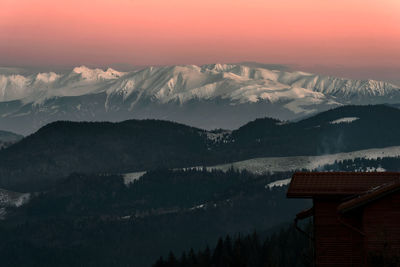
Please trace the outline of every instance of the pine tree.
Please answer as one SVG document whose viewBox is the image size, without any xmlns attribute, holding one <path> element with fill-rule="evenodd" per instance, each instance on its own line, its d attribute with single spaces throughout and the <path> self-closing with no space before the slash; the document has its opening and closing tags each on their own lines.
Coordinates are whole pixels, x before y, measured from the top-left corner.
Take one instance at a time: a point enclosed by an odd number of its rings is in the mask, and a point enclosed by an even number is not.
<svg viewBox="0 0 400 267">
<path fill-rule="evenodd" d="M 175 256 L 172 252 L 173 251 L 171 251 L 168 256 L 168 260 L 167 265 L 169 267 L 177 267 L 178 265 L 178 263 Z"/>
</svg>

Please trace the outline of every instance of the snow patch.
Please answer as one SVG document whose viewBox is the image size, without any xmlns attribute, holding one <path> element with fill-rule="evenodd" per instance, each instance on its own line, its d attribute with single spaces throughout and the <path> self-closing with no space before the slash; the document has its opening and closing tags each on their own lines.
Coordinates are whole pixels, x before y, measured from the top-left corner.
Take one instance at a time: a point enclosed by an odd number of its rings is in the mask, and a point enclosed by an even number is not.
<svg viewBox="0 0 400 267">
<path fill-rule="evenodd" d="M 353 122 L 359 119 L 359 117 L 345 117 L 329 122 L 331 124 L 349 123 Z"/>
<path fill-rule="evenodd" d="M 378 168 L 374 167 L 368 167 L 364 170 L 367 172 L 384 172 L 387 170 L 381 167 L 376 167 Z"/>
<path fill-rule="evenodd" d="M 199 204 L 201 205 L 197 205 L 189 209 L 190 210 L 204 209 L 206 206 L 205 204 Z"/>
<path fill-rule="evenodd" d="M 142 177 L 146 172 L 144 171 L 140 172 L 138 172 L 126 173 L 121 176 L 123 176 L 124 184 L 127 185 Z"/>
<path fill-rule="evenodd" d="M 30 193 L 22 193 L 14 192 L 2 189 L 0 189 L 0 207 L 8 207 L 10 206 L 19 207 L 28 202 L 31 196 Z"/>
<path fill-rule="evenodd" d="M 274 187 L 280 187 L 285 186 L 289 184 L 290 184 L 291 180 L 291 178 L 287 178 L 289 179 L 278 180 L 268 184 L 264 187 L 267 189 L 272 189 Z"/>
<path fill-rule="evenodd" d="M 227 139 L 230 135 L 232 131 L 226 130 L 222 130 L 220 131 L 216 131 L 206 132 L 207 138 L 209 140 L 213 142 L 222 142 L 227 141 Z"/>
</svg>

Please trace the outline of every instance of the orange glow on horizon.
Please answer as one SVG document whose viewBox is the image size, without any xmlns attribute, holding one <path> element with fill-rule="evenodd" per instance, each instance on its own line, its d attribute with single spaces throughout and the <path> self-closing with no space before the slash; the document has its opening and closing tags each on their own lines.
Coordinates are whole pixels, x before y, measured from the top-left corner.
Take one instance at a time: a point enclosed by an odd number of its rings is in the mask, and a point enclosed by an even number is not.
<svg viewBox="0 0 400 267">
<path fill-rule="evenodd" d="M 0 62 L 11 64 L 106 64 L 123 62 L 137 65 L 160 64 L 200 64 L 210 62 L 234 62 L 246 60 L 276 63 L 327 64 L 343 64 L 351 66 L 379 65 L 386 66 L 400 66 L 400 2 L 396 0 L 285 0 L 265 1 L 259 0 L 222 0 L 216 1 L 200 0 L 102 0 L 92 1 L 62 0 L 58 1 L 40 0 L 2 0 L 0 12 Z"/>
</svg>

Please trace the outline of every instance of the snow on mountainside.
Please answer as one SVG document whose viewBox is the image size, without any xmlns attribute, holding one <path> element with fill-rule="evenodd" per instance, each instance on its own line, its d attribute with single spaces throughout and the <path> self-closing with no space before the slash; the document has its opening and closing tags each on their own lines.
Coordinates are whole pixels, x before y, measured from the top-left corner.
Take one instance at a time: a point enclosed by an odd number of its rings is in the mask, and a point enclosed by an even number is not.
<svg viewBox="0 0 400 267">
<path fill-rule="evenodd" d="M 14 192 L 2 189 L 0 189 L 0 220 L 4 220 L 7 213 L 6 210 L 7 207 L 19 207 L 25 204 L 30 200 L 31 194 L 29 193 L 22 193 Z"/>
<path fill-rule="evenodd" d="M 305 105 L 310 104 L 319 104 L 323 102 L 340 105 L 333 100 L 329 100 L 321 93 L 307 89 L 289 86 L 281 83 L 276 80 L 276 73 L 273 71 L 259 69 L 255 70 L 240 66 L 215 64 L 217 65 L 208 65 L 200 67 L 196 66 L 178 66 L 146 69 L 127 76 L 117 82 L 107 90 L 108 100 L 115 96 L 120 96 L 123 100 L 127 100 L 132 95 L 134 99 L 129 108 L 132 109 L 141 99 L 149 99 L 158 103 L 165 104 L 173 102 L 181 105 L 187 102 L 198 100 L 205 101 L 211 101 L 217 99 L 226 100 L 233 105 L 262 102 L 269 103 L 275 103 L 279 101 L 297 101 L 301 98 Z M 296 113 L 304 110 L 288 104 L 286 108 Z"/>
<path fill-rule="evenodd" d="M 155 118 L 172 120 L 204 128 L 234 128 L 254 118 L 268 116 L 286 120 L 294 119 L 341 105 L 354 104 L 400 103 L 400 88 L 389 83 L 370 80 L 352 80 L 319 75 L 297 71 L 288 71 L 282 68 L 264 67 L 260 65 L 251 66 L 244 64 L 210 64 L 201 66 L 191 65 L 152 67 L 130 72 L 119 72 L 110 68 L 106 70 L 88 68 L 84 66 L 78 67 L 67 73 L 59 74 L 52 72 L 27 75 L 15 74 L 0 74 L 0 124 L 2 128 L 22 133 L 29 133 L 43 125 L 52 121 L 61 119 L 76 120 L 122 120 L 132 118 Z"/>
<path fill-rule="evenodd" d="M 346 160 L 350 160 L 358 158 L 372 159 L 400 157 L 400 146 L 395 146 L 391 147 L 369 149 L 350 152 L 323 155 L 319 156 L 302 156 L 280 157 L 273 157 L 257 158 L 236 162 L 226 164 L 206 167 L 210 170 L 214 169 L 226 171 L 232 168 L 239 170 L 247 170 L 259 174 L 271 172 L 288 171 L 292 171 L 304 169 L 311 170 L 318 169 L 330 164 L 334 164 L 335 161 L 340 162 Z"/>
<path fill-rule="evenodd" d="M 2 189 L 0 189 L 0 208 L 2 207 L 13 206 L 18 207 L 28 202 L 30 198 L 30 193 L 22 193 L 14 192 Z"/>
<path fill-rule="evenodd" d="M 345 117 L 343 118 L 337 119 L 328 123 L 332 124 L 348 123 L 350 123 L 359 119 L 358 117 Z"/>
<path fill-rule="evenodd" d="M 326 94 L 337 97 L 358 95 L 367 96 L 382 96 L 400 91 L 400 88 L 388 83 L 370 80 L 351 80 L 317 75 L 298 71 L 292 72 L 259 68 L 252 68 L 247 66 L 227 64 L 212 64 L 200 66 L 191 65 L 159 67 L 151 67 L 129 73 L 119 72 L 110 68 L 106 70 L 88 68 L 84 66 L 74 68 L 70 73 L 62 75 L 51 72 L 28 76 L 16 75 L 0 75 L 0 101 L 4 101 L 29 98 L 37 91 L 41 91 L 50 96 L 63 96 L 68 93 L 63 87 L 70 88 L 72 95 L 80 95 L 103 91 L 110 95 L 119 94 L 126 97 L 135 92 L 141 92 L 161 102 L 167 102 L 174 100 L 185 102 L 194 98 L 201 99 L 207 99 L 219 97 L 239 102 L 257 102 L 263 100 L 274 102 L 284 98 L 292 99 L 301 98 L 324 99 Z M 77 85 L 82 83 L 101 83 L 97 86 L 86 89 L 79 86 L 79 90 L 72 90 Z M 108 83 L 111 79 L 114 83 Z"/>
<path fill-rule="evenodd" d="M 227 99 L 235 103 L 252 103 L 261 101 L 274 102 L 282 100 L 289 100 L 306 99 L 311 104 L 318 104 L 324 101 L 330 101 L 333 105 L 338 97 L 371 96 L 382 96 L 400 92 L 400 88 L 385 82 L 349 80 L 318 75 L 302 72 L 289 72 L 236 65 L 220 64 L 200 66 L 177 66 L 153 68 L 149 68 L 127 75 L 108 90 L 108 94 L 118 94 L 123 95 L 125 99 L 133 93 L 138 93 L 139 97 L 147 96 L 162 103 L 176 101 L 183 103 L 195 99 L 209 100 L 215 98 Z"/>
<path fill-rule="evenodd" d="M 301 156 L 279 157 L 272 157 L 256 158 L 235 162 L 212 166 L 206 166 L 207 171 L 220 170 L 225 172 L 232 168 L 235 170 L 241 171 L 245 170 L 259 175 L 268 173 L 292 171 L 305 170 L 311 171 L 323 168 L 324 166 L 347 160 L 352 160 L 359 158 L 375 160 L 379 158 L 396 158 L 400 157 L 400 146 L 391 146 L 391 147 L 367 149 L 349 152 L 322 155 L 318 156 Z M 125 184 L 128 184 L 140 178 L 147 172 L 144 171 L 123 174 Z M 275 181 L 267 185 L 266 188 L 271 188 L 277 186 L 282 186 L 287 185 L 290 181 L 290 179 L 281 180 Z M 381 168 L 367 168 L 368 171 L 375 171 L 380 172 L 386 170 Z M 202 166 L 183 168 L 184 170 L 195 169 L 202 170 L 204 166 Z"/>
<path fill-rule="evenodd" d="M 108 80 L 114 80 L 122 77 L 124 73 L 116 71 L 110 68 L 105 71 L 98 69 L 90 69 L 84 66 L 73 68 L 70 73 L 62 75 L 53 72 L 33 74 L 31 75 L 25 76 L 17 74 L 15 75 L 0 75 L 0 101 L 3 102 L 15 100 L 23 100 L 26 102 L 34 102 L 41 101 L 47 98 L 77 95 L 82 95 L 99 91 L 104 91 L 103 85 L 107 85 Z"/>
</svg>

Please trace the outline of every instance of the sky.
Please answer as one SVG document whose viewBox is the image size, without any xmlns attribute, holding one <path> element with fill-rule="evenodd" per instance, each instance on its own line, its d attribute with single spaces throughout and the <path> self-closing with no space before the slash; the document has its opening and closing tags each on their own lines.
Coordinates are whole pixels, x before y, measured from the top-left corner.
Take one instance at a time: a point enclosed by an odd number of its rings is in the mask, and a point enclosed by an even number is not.
<svg viewBox="0 0 400 267">
<path fill-rule="evenodd" d="M 70 66 L 83 64 L 104 66 L 117 64 L 140 65 L 201 64 L 217 62 L 225 63 L 229 62 L 252 61 L 267 63 L 288 64 L 302 66 L 311 69 L 344 71 L 349 70 L 372 74 L 376 71 L 393 79 L 400 78 L 400 0 L 206 0 L 50 0 L 1 0 L 0 17 L 0 66 Z"/>
</svg>

